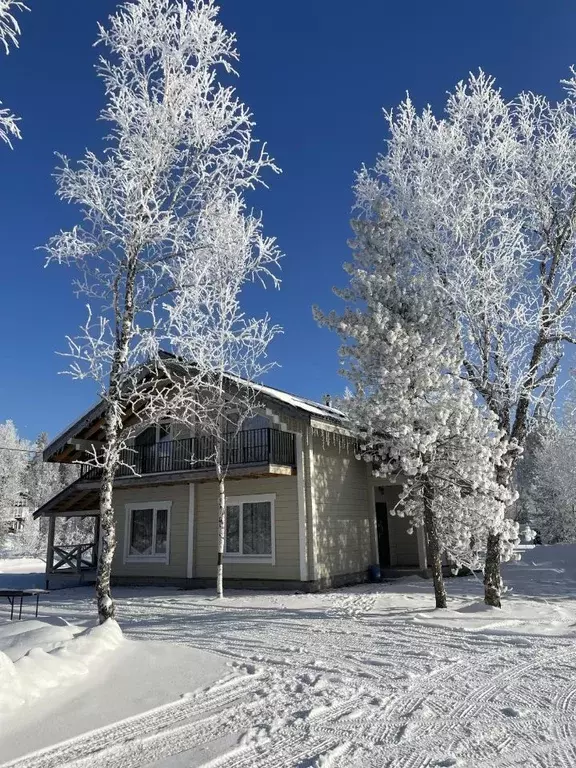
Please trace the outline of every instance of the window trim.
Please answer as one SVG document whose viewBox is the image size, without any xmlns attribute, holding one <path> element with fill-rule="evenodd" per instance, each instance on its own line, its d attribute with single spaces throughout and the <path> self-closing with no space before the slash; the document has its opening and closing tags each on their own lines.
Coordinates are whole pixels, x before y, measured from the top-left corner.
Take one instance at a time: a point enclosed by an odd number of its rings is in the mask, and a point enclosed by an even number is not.
<svg viewBox="0 0 576 768">
<path fill-rule="evenodd" d="M 224 552 L 224 561 L 228 563 L 249 564 L 276 565 L 276 557 L 275 516 L 275 508 L 276 494 L 262 494 L 258 495 L 254 495 L 234 496 L 226 497 L 226 506 L 240 506 L 239 525 L 241 530 L 243 523 L 242 505 L 245 503 L 261 503 L 270 502 L 271 528 L 271 554 L 259 555 L 252 554 L 230 553 Z"/>
<path fill-rule="evenodd" d="M 171 501 L 155 501 L 149 502 L 144 501 L 140 502 L 133 502 L 125 504 L 125 532 L 124 553 L 123 564 L 138 563 L 148 563 L 169 564 L 170 560 L 171 526 Z M 156 523 L 158 510 L 167 510 L 167 529 L 166 554 L 142 555 L 130 555 L 130 541 L 132 517 L 133 510 L 151 509 L 154 511 L 153 520 L 153 536 L 154 542 L 156 537 Z"/>
</svg>

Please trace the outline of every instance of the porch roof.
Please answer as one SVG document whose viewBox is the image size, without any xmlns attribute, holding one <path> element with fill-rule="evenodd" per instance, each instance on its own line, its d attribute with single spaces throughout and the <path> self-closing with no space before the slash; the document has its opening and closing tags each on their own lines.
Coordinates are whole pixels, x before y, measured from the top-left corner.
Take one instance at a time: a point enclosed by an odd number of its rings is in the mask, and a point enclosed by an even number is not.
<svg viewBox="0 0 576 768">
<path fill-rule="evenodd" d="M 34 518 L 54 516 L 74 517 L 81 516 L 89 516 L 99 514 L 99 488 L 87 487 L 77 481 L 67 487 L 40 507 L 34 513 Z"/>
</svg>

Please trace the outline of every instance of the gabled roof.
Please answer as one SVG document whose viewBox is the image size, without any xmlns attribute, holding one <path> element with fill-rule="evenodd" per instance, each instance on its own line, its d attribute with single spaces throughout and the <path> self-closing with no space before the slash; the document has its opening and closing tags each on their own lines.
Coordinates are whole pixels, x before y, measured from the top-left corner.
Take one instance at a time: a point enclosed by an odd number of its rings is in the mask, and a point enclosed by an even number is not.
<svg viewBox="0 0 576 768">
<path fill-rule="evenodd" d="M 347 420 L 343 412 L 331 406 L 313 401 L 309 399 L 292 394 L 276 388 L 260 384 L 256 384 L 232 375 L 227 375 L 228 380 L 236 383 L 240 382 L 258 392 L 269 405 L 274 405 L 285 411 L 292 411 L 297 416 L 322 420 L 344 425 Z M 86 431 L 95 429 L 104 414 L 106 405 L 104 401 L 100 400 L 83 414 L 80 418 L 71 424 L 54 439 L 44 450 L 43 457 L 45 461 L 50 461 L 67 449 L 73 439 L 84 439 Z M 99 439 L 92 434 L 92 439 Z"/>
<path fill-rule="evenodd" d="M 309 399 L 298 396 L 273 387 L 255 384 L 249 384 L 252 388 L 277 401 L 291 406 L 297 409 L 311 414 L 317 417 L 340 421 L 346 421 L 346 415 L 341 411 L 331 406 L 313 401 Z"/>
</svg>

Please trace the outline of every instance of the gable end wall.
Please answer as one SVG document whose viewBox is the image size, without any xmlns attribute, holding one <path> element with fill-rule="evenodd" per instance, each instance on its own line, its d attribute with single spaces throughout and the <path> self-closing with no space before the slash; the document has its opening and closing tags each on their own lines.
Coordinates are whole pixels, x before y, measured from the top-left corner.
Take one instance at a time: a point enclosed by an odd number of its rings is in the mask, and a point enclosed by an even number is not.
<svg viewBox="0 0 576 768">
<path fill-rule="evenodd" d="M 370 498 L 371 488 L 368 481 L 365 463 L 356 459 L 351 445 L 324 432 L 324 436 L 313 436 L 313 489 L 316 515 L 317 579 L 323 579 L 348 574 L 356 574 L 367 570 L 372 561 L 372 548 L 371 531 L 373 515 L 373 505 Z"/>
</svg>

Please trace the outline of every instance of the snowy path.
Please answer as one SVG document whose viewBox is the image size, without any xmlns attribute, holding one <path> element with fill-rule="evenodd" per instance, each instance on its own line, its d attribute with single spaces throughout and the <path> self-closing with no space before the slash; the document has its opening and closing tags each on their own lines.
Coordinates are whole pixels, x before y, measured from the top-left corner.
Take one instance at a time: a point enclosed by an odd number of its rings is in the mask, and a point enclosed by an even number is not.
<svg viewBox="0 0 576 768">
<path fill-rule="evenodd" d="M 106 768 L 149 766 L 156 768 L 357 768 L 427 768 L 433 766 L 572 768 L 576 763 L 576 662 L 574 585 L 553 568 L 541 577 L 548 602 L 531 603 L 516 597 L 506 615 L 480 611 L 451 612 L 440 618 L 430 610 L 429 584 L 410 583 L 402 587 L 361 587 L 318 596 L 235 594 L 220 602 L 200 593 L 121 589 L 120 621 L 126 634 L 133 638 L 189 644 L 219 654 L 230 663 L 230 676 L 204 691 L 11 764 L 20 768 Z M 90 616 L 93 609 L 87 591 L 53 594 L 49 611 L 76 621 Z M 453 589 L 469 600 L 475 594 L 475 585 L 459 579 Z"/>
</svg>

